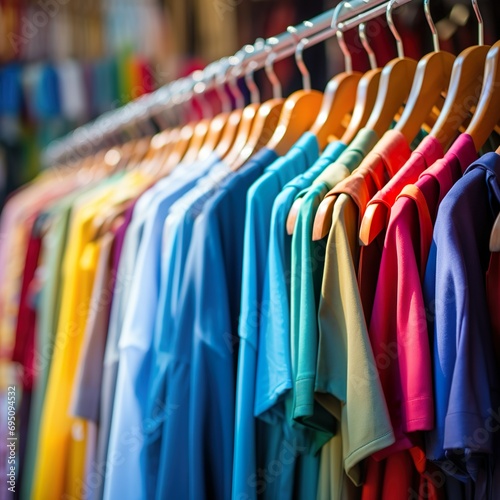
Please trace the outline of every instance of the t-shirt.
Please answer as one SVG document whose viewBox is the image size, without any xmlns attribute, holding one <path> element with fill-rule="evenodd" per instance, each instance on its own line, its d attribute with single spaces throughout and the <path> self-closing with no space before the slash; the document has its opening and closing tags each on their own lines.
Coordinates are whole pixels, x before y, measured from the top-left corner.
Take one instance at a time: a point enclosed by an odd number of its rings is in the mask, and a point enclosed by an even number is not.
<svg viewBox="0 0 500 500">
<path fill-rule="evenodd" d="M 158 481 L 157 498 L 171 497 L 196 499 L 211 498 L 229 498 L 231 494 L 231 478 L 233 449 L 235 374 L 235 340 L 240 304 L 243 234 L 246 191 L 267 166 L 277 158 L 274 152 L 264 148 L 224 183 L 206 204 L 196 220 L 185 268 L 180 297 L 181 306 L 171 331 L 164 340 L 168 361 L 165 377 L 166 396 L 164 405 L 168 415 L 164 422 Z"/>
<path fill-rule="evenodd" d="M 359 167 L 347 178 L 330 191 L 322 203 L 333 205 L 332 221 L 327 240 L 325 262 L 319 304 L 319 335 L 315 381 L 316 399 L 332 413 L 340 426 L 342 439 L 338 447 L 339 457 L 333 457 L 331 461 L 340 468 L 330 471 L 337 479 L 336 489 L 331 492 L 331 498 L 342 499 L 344 494 L 342 476 L 344 471 L 358 487 L 363 479 L 359 464 L 363 459 L 395 442 L 394 437 L 365 322 L 357 279 L 359 248 L 358 240 L 359 222 L 370 199 L 398 170 L 411 153 L 405 138 L 399 131 L 389 130 L 366 156 Z"/>
<path fill-rule="evenodd" d="M 284 185 L 311 165 L 319 155 L 317 139 L 312 133 L 305 133 L 284 157 L 277 159 L 250 188 L 247 194 L 246 217 L 244 227 L 243 262 L 241 300 L 241 311 L 238 331 L 240 339 L 239 346 L 236 403 L 234 460 L 233 473 L 233 497 L 257 498 L 257 484 L 247 480 L 261 466 L 257 462 L 257 447 L 263 445 L 260 433 L 254 418 L 254 405 L 255 387 L 259 383 L 256 379 L 257 363 L 257 354 L 259 339 L 259 313 L 266 305 L 262 303 L 262 290 L 267 258 L 272 206 L 275 199 Z"/>
<path fill-rule="evenodd" d="M 161 452 L 162 428 L 164 419 L 170 414 L 164 405 L 165 391 L 165 375 L 169 358 L 165 346 L 171 333 L 175 319 L 179 313 L 182 279 L 195 221 L 206 203 L 214 194 L 222 183 L 233 174 L 228 165 L 222 162 L 213 166 L 204 178 L 200 179 L 197 185 L 172 205 L 163 227 L 163 237 L 161 253 L 161 274 L 159 298 L 154 330 L 151 376 L 147 399 L 146 414 L 147 422 L 145 460 L 148 477 L 148 497 L 154 497 L 159 470 L 158 466 Z"/>
<path fill-rule="evenodd" d="M 498 412 L 500 400 L 500 380 L 496 360 L 486 293 L 486 275 L 490 259 L 489 240 L 494 221 L 500 210 L 500 156 L 495 153 L 488 153 L 470 165 L 463 176 L 446 195 L 439 208 L 425 278 L 426 305 L 433 333 L 434 385 L 436 405 L 436 426 L 427 436 L 427 457 L 437 461 L 449 473 L 466 480 L 470 478 L 475 482 L 476 498 L 495 498 L 497 491 L 493 484 L 493 470 L 499 459 Z"/>
<path fill-rule="evenodd" d="M 89 314 L 85 330 L 82 351 L 79 361 L 70 411 L 73 415 L 98 423 L 104 353 L 107 333 L 110 307 L 112 296 L 111 256 L 113 248 L 114 235 L 109 231 L 96 241 L 89 242 L 84 251 L 85 265 L 96 269 L 95 277 L 89 309 Z"/>
<path fill-rule="evenodd" d="M 429 340 L 427 330 L 427 321 L 422 292 L 422 283 L 432 236 L 432 225 L 440 201 L 476 157 L 474 144 L 470 136 L 462 133 L 443 158 L 421 174 L 416 184 L 407 186 L 399 196 L 392 208 L 383 251 L 370 326 L 370 338 L 396 438 L 394 445 L 376 454 L 377 459 L 383 458 L 396 451 L 410 448 L 416 444 L 412 439 L 412 432 L 431 429 L 434 424 L 434 404 Z"/>
<path fill-rule="evenodd" d="M 299 210 L 292 239 L 291 272 L 291 354 L 294 383 L 292 404 L 289 415 L 296 420 L 317 430 L 314 447 L 317 450 L 331 438 L 336 431 L 334 417 L 314 400 L 314 390 L 316 371 L 318 332 L 317 314 L 319 302 L 324 262 L 324 256 L 326 241 L 312 241 L 313 222 L 317 207 L 329 189 L 349 175 L 359 164 L 377 142 L 376 134 L 368 129 L 362 129 L 352 143 L 329 169 L 337 175 L 336 184 L 331 184 L 331 179 L 323 180 L 324 173 L 317 178 L 310 188 L 298 194 L 303 200 Z"/>
</svg>

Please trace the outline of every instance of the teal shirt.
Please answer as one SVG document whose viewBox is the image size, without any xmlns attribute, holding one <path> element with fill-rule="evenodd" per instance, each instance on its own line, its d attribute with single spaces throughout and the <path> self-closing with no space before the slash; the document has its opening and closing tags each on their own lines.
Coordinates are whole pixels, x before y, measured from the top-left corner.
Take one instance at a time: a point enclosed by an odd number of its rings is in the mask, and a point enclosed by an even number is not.
<svg viewBox="0 0 500 500">
<path fill-rule="evenodd" d="M 315 181 L 309 189 L 299 193 L 298 197 L 304 197 L 297 218 L 292 241 L 291 308 L 291 353 L 294 382 L 293 399 L 290 410 L 293 419 L 316 430 L 314 434 L 314 446 L 317 450 L 336 433 L 336 421 L 333 415 L 317 402 L 314 397 L 319 333 L 317 318 L 325 258 L 326 237 L 319 241 L 312 241 L 312 230 L 317 208 L 328 191 L 358 167 L 363 159 L 376 143 L 379 137 L 372 130 L 362 129 L 353 141 L 332 166 L 328 167 Z"/>
</svg>

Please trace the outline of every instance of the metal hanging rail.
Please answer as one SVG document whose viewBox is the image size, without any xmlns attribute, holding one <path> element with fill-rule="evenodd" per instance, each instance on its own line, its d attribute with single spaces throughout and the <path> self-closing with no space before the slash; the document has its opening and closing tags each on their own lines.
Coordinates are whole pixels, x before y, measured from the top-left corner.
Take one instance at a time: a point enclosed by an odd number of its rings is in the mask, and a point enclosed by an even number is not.
<svg viewBox="0 0 500 500">
<path fill-rule="evenodd" d="M 66 136 L 51 143 L 44 152 L 43 159 L 44 164 L 51 165 L 67 161 L 71 158 L 81 158 L 97 150 L 106 143 L 116 145 L 111 138 L 131 125 L 143 123 L 170 104 L 203 92 L 232 78 L 234 83 L 236 77 L 234 71 L 235 67 L 240 68 L 252 63 L 253 72 L 263 68 L 271 51 L 276 54 L 274 61 L 281 60 L 294 54 L 298 40 L 305 38 L 310 39 L 308 46 L 319 43 L 333 36 L 339 27 L 344 31 L 355 27 L 377 17 L 385 14 L 390 0 L 353 0 L 344 2 L 337 18 L 337 26 L 331 26 L 335 9 L 331 9 L 280 34 L 255 45 L 247 45 L 233 56 L 224 58 L 208 65 L 206 69 L 167 84 L 162 87 L 123 106 L 105 113 L 93 121 L 78 128 Z M 394 7 L 408 3 L 412 0 L 392 0 Z"/>
</svg>

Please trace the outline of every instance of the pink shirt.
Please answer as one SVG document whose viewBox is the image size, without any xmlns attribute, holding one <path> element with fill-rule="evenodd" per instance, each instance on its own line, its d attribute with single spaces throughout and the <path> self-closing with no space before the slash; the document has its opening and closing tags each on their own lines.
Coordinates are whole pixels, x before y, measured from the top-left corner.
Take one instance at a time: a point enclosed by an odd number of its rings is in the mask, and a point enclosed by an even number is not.
<svg viewBox="0 0 500 500">
<path fill-rule="evenodd" d="M 464 171 L 477 157 L 473 141 L 469 135 L 461 134 L 445 156 L 421 174 L 416 184 L 406 186 L 397 198 L 391 211 L 381 262 L 369 332 L 374 353 L 396 438 L 396 443 L 376 454 L 375 459 L 382 459 L 397 451 L 408 449 L 417 444 L 412 432 L 432 429 L 434 421 L 432 379 L 430 349 L 427 328 L 427 320 L 422 291 L 422 283 L 431 242 L 433 227 L 439 203 L 453 185 L 462 175 Z"/>
</svg>

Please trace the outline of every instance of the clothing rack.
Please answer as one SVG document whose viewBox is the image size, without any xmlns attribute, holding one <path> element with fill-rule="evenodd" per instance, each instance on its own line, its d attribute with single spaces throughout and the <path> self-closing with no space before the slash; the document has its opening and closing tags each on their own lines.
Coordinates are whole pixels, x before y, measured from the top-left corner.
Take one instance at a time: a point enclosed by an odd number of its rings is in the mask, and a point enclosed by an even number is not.
<svg viewBox="0 0 500 500">
<path fill-rule="evenodd" d="M 103 114 L 93 121 L 78 128 L 66 136 L 51 143 L 43 153 L 43 162 L 46 166 L 63 163 L 74 157 L 80 158 L 100 149 L 105 144 L 112 146 L 121 143 L 117 135 L 133 124 L 143 123 L 171 104 L 204 92 L 221 83 L 235 81 L 241 74 L 234 71 L 252 65 L 252 71 L 263 69 L 271 51 L 276 54 L 274 62 L 293 55 L 300 40 L 312 38 L 308 46 L 319 43 L 335 35 L 339 27 L 343 32 L 386 13 L 388 9 L 408 3 L 412 0 L 354 0 L 344 3 L 294 27 L 289 27 L 286 32 L 240 49 L 235 55 L 209 64 L 204 71 L 195 72 L 189 76 L 169 83 L 155 91 L 132 101 L 124 106 Z"/>
</svg>

